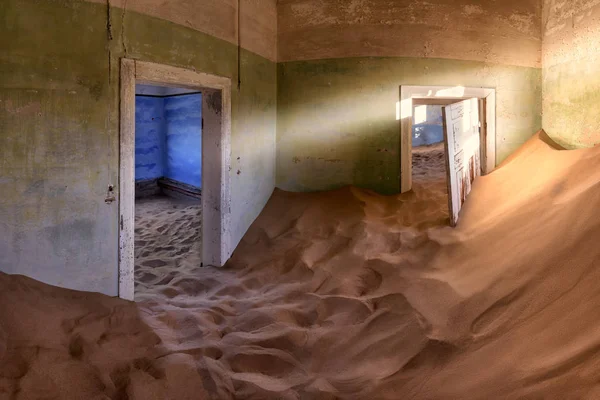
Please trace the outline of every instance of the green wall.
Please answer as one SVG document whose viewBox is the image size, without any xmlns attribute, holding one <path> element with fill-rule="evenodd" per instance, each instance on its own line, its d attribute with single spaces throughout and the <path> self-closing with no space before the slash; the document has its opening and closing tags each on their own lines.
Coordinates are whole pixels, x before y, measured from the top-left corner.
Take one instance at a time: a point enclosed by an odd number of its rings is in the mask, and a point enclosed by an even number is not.
<svg viewBox="0 0 600 400">
<path fill-rule="evenodd" d="M 35 0 L 3 0 L 0 6 L 0 43 L 2 61 L 0 65 L 0 149 L 2 194 L 0 204 L 0 271 L 23 274 L 48 283 L 73 288 L 117 295 L 118 219 L 118 203 L 104 204 L 107 186 L 118 183 L 119 60 L 122 56 L 183 67 L 232 78 L 232 219 L 235 244 L 240 239 L 271 195 L 275 182 L 276 64 L 250 52 L 241 51 L 241 91 L 237 89 L 237 46 L 191 29 L 162 20 L 115 8 L 111 9 L 112 41 L 107 34 L 107 6 L 72 0 L 39 1 Z"/>
<path fill-rule="evenodd" d="M 543 17 L 543 129 L 557 142 L 564 147 L 570 149 L 590 147 L 600 144 L 600 94 L 598 90 L 600 86 L 600 54 L 598 47 L 600 36 L 600 4 L 595 1 L 569 1 L 543 0 Z"/>
<path fill-rule="evenodd" d="M 541 128 L 542 110 L 541 101 L 542 69 L 444 59 L 367 57 L 279 63 L 278 67 L 277 168 L 277 186 L 285 190 L 298 191 L 327 190 L 350 184 L 387 194 L 398 193 L 400 164 L 399 155 L 399 123 L 396 119 L 396 103 L 399 99 L 399 86 L 404 85 L 430 85 L 496 88 L 497 92 L 497 162 L 502 161 Z"/>
<path fill-rule="evenodd" d="M 562 146 L 571 149 L 595 146 L 600 143 L 600 85 L 600 68 L 597 62 L 574 62 L 559 64 L 544 69 L 543 127 L 550 137 Z"/>
</svg>

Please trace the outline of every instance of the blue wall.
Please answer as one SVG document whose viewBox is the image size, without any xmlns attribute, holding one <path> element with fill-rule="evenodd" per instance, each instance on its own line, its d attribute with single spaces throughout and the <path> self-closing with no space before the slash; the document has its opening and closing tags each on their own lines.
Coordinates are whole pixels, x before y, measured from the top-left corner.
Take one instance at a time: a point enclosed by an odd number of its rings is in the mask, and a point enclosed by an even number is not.
<svg viewBox="0 0 600 400">
<path fill-rule="evenodd" d="M 443 142 L 444 138 L 443 133 L 442 106 L 433 105 L 414 106 L 413 118 L 413 136 L 412 143 L 413 147 L 423 146 Z"/>
<path fill-rule="evenodd" d="M 164 176 L 166 159 L 165 154 L 165 132 L 164 109 L 164 98 L 136 96 L 135 123 L 135 181 L 158 178 Z"/>
<path fill-rule="evenodd" d="M 420 124 L 416 125 L 413 125 L 413 147 L 424 146 L 439 143 L 444 141 L 443 130 L 443 125 Z"/>
<path fill-rule="evenodd" d="M 201 94 L 192 94 L 165 98 L 166 143 L 167 155 L 164 176 L 171 179 L 201 188 L 201 156 L 202 152 L 201 143 Z"/>
</svg>

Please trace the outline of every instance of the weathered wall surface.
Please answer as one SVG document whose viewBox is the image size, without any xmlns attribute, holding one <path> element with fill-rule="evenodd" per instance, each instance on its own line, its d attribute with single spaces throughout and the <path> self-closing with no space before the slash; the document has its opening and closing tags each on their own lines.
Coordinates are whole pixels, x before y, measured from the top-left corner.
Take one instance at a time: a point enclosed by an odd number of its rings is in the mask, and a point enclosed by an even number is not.
<svg viewBox="0 0 600 400">
<path fill-rule="evenodd" d="M 600 40 L 600 0 L 580 0 L 568 1 L 544 0 L 543 35 L 543 127 L 552 138 L 562 145 L 568 148 L 590 147 L 600 143 L 600 70 L 600 54 L 598 47 Z"/>
<path fill-rule="evenodd" d="M 98 4 L 72 0 L 41 1 L 33 0 L 4 0 L 0 8 L 0 43 L 2 61 L 0 65 L 0 148 L 2 194 L 0 203 L 0 271 L 25 274 L 50 284 L 117 295 L 118 203 L 104 204 L 108 184 L 118 184 L 118 164 L 119 60 L 122 56 L 178 66 L 232 78 L 232 214 L 234 241 L 238 241 L 267 201 L 274 185 L 274 159 L 276 107 L 276 64 L 268 59 L 245 49 L 241 53 L 241 89 L 237 90 L 237 46 L 187 25 L 196 26 L 198 15 L 189 14 L 182 1 L 161 2 L 159 18 L 117 8 L 110 8 L 111 24 L 107 23 L 107 3 Z M 169 16 L 186 14 L 190 23 L 175 23 L 169 20 Z M 145 2 L 139 0 L 128 4 L 139 5 Z M 217 22 L 211 29 L 220 29 Z"/>
<path fill-rule="evenodd" d="M 443 58 L 487 62 L 530 67 L 541 67 L 540 29 L 541 13 L 541 0 L 510 0 L 498 1 L 452 0 L 418 1 L 410 0 L 279 0 L 278 34 L 279 60 L 286 61 L 373 56 L 389 56 Z"/>
<path fill-rule="evenodd" d="M 154 179 L 164 176 L 165 170 L 165 132 L 164 107 L 165 101 L 162 97 L 136 96 L 135 117 L 135 181 Z"/>
<path fill-rule="evenodd" d="M 431 85 L 488 87 L 497 89 L 497 161 L 500 162 L 541 128 L 541 0 L 509 1 L 440 0 L 427 2 L 403 0 L 392 2 L 381 0 L 280 0 L 278 19 L 278 49 L 279 55 L 278 76 L 277 184 L 284 189 L 298 191 L 324 190 L 349 184 L 373 189 L 382 193 L 399 192 L 399 124 L 394 114 L 400 85 Z"/>
<path fill-rule="evenodd" d="M 166 97 L 164 101 L 166 125 L 166 162 L 165 177 L 196 187 L 201 189 L 202 163 L 202 138 L 201 134 L 202 114 L 202 94 L 191 94 L 182 96 Z"/>
</svg>

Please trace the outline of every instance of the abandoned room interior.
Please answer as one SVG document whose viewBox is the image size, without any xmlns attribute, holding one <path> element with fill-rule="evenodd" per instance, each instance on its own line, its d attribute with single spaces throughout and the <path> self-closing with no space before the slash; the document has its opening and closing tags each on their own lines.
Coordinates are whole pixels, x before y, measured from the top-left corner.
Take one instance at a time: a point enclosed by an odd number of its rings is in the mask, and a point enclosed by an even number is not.
<svg viewBox="0 0 600 400">
<path fill-rule="evenodd" d="M 600 327 L 597 311 L 600 306 L 600 164 L 600 3 L 595 0 L 428 0 L 3 0 L 0 6 L 0 183 L 0 399 L 599 399 Z"/>
</svg>

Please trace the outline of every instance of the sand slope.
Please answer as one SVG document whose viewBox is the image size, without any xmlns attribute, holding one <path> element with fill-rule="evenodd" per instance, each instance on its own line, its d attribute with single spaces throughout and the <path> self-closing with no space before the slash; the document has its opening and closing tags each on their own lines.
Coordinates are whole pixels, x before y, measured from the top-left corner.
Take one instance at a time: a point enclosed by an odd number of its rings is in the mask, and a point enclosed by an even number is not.
<svg viewBox="0 0 600 400">
<path fill-rule="evenodd" d="M 600 217 L 600 149 L 558 151 L 537 135 L 500 169 L 477 182 L 456 230 L 446 227 L 436 194 L 422 191 L 399 196 L 384 197 L 354 188 L 315 194 L 295 194 L 276 191 L 262 214 L 252 226 L 226 268 L 219 270 L 190 266 L 157 289 L 141 296 L 139 304 L 55 288 L 18 276 L 0 275 L 0 399 L 498 399 L 600 399 L 598 372 L 600 365 Z"/>
</svg>

